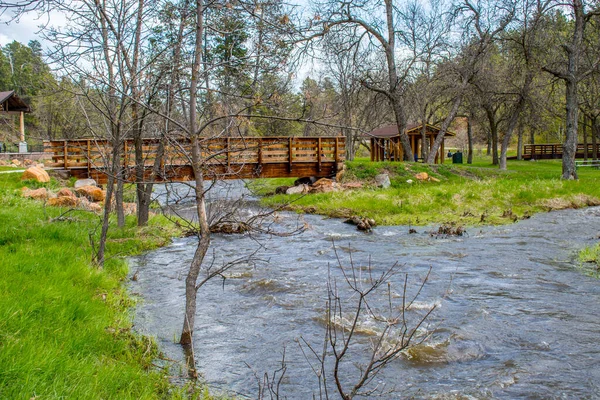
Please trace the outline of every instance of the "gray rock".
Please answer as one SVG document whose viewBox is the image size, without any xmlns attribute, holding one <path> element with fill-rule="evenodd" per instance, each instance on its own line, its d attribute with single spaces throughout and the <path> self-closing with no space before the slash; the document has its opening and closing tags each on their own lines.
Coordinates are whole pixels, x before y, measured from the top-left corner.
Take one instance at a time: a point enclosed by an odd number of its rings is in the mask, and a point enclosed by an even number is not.
<svg viewBox="0 0 600 400">
<path fill-rule="evenodd" d="M 74 188 L 76 189 L 85 186 L 97 186 L 97 184 L 95 180 L 93 179 L 78 179 L 74 184 Z"/>
<path fill-rule="evenodd" d="M 388 174 L 380 174 L 375 177 L 375 180 L 377 187 L 385 188 L 389 188 L 391 185 L 390 179 Z"/>
<path fill-rule="evenodd" d="M 309 186 L 305 184 L 301 184 L 301 185 L 291 187 L 286 190 L 286 194 L 290 195 L 293 194 L 304 194 L 309 192 L 310 188 Z"/>
</svg>

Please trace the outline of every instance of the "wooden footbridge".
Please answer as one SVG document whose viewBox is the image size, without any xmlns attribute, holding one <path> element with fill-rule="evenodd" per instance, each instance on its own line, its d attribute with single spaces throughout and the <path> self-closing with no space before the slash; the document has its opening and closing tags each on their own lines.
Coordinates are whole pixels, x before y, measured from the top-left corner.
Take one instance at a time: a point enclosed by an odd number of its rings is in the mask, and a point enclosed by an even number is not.
<svg viewBox="0 0 600 400">
<path fill-rule="evenodd" d="M 524 144 L 523 159 L 528 160 L 535 159 L 533 160 L 548 159 L 561 159 L 563 155 L 563 144 Z M 576 154 L 575 158 L 582 158 L 586 157 L 586 152 L 588 157 L 592 158 L 594 154 L 596 155 L 600 154 L 600 146 L 596 144 L 594 153 L 594 144 L 587 144 L 579 143 L 577 146 Z M 587 146 L 587 152 L 585 151 Z"/>
<path fill-rule="evenodd" d="M 200 148 L 206 179 L 239 179 L 289 177 L 325 177 L 334 175 L 342 168 L 345 155 L 345 137 L 228 137 L 226 138 L 201 138 Z M 112 147 L 109 141 L 94 139 L 44 141 L 44 151 L 52 158 L 52 163 L 48 166 L 69 171 L 72 176 L 79 178 L 92 178 L 101 183 L 107 183 L 108 157 L 111 153 Z M 192 180 L 194 175 L 191 165 L 191 142 L 185 139 L 177 140 L 170 140 L 163 142 L 163 157 L 156 161 L 161 145 L 160 139 L 144 139 L 142 149 L 145 171 L 145 178 L 158 182 L 187 181 Z M 121 158 L 125 181 L 135 182 L 135 150 L 133 140 L 125 140 L 122 145 Z M 155 164 L 159 164 L 158 173 L 152 177 L 152 171 Z"/>
</svg>

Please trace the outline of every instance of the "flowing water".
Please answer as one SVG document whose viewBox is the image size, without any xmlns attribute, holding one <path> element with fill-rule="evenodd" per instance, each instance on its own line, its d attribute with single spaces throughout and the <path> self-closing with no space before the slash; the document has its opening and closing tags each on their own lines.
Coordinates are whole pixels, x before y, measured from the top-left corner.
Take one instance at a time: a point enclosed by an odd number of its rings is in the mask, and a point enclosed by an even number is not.
<svg viewBox="0 0 600 400">
<path fill-rule="evenodd" d="M 373 383 L 384 392 L 383 398 L 558 398 L 600 398 L 600 282 L 580 271 L 575 257 L 578 249 L 596 242 L 600 229 L 600 207 L 540 214 L 512 225 L 467 229 L 467 236 L 444 238 L 429 235 L 432 228 L 417 227 L 417 233 L 409 234 L 408 227 L 379 227 L 367 235 L 338 220 L 309 215 L 303 217 L 309 228 L 303 234 L 287 237 L 260 235 L 213 235 L 210 259 L 220 263 L 254 252 L 260 246 L 255 262 L 242 263 L 227 273 L 227 280 L 215 279 L 200 289 L 194 343 L 199 373 L 212 387 L 234 394 L 256 397 L 256 376 L 278 369 L 285 346 L 287 370 L 281 391 L 289 399 L 309 399 L 317 392 L 317 380 L 308 363 L 297 342 L 300 336 L 319 350 L 323 345 L 327 275 L 343 286 L 335 250 L 345 267 L 352 261 L 364 282 L 368 263 L 376 275 L 399 261 L 398 271 L 409 273 L 408 294 L 414 294 L 431 268 L 430 278 L 406 317 L 414 322 L 434 304 L 438 307 L 417 334 L 429 339 L 404 353 L 386 367 Z M 156 337 L 162 350 L 171 358 L 183 360 L 181 348 L 175 343 L 181 328 L 184 305 L 184 279 L 196 246 L 195 238 L 181 238 L 169 246 L 132 259 L 132 271 L 137 273 L 137 280 L 131 283 L 131 290 L 143 297 L 135 316 L 136 330 Z M 350 366 L 346 365 L 346 383 L 353 382 L 355 372 L 351 362 L 364 360 L 369 342 L 381 331 L 376 320 L 361 319 L 357 344 L 350 349 Z M 393 276 L 392 302 L 401 307 L 403 273 Z M 296 214 L 280 213 L 277 226 L 290 229 L 298 223 Z"/>
</svg>

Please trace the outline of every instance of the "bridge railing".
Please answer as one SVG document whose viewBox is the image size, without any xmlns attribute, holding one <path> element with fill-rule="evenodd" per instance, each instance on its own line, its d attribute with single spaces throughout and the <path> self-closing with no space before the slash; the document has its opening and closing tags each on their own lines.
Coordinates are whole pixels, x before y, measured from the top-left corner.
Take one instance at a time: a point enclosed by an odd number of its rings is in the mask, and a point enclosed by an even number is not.
<svg viewBox="0 0 600 400">
<path fill-rule="evenodd" d="M 252 164 L 259 166 L 270 164 L 286 164 L 291 171 L 294 164 L 315 163 L 319 171 L 322 164 L 340 162 L 344 160 L 345 152 L 345 137 L 250 137 L 246 138 L 228 137 L 226 138 L 201 138 L 200 143 L 201 156 L 207 166 L 217 166 L 222 170 Z M 43 142 L 45 151 L 53 160 L 48 166 L 72 170 L 77 169 L 91 171 L 106 170 L 112 147 L 108 140 L 88 139 L 56 140 Z M 161 168 L 191 166 L 192 143 L 187 139 L 167 140 L 161 144 L 160 139 L 143 139 L 142 144 L 142 157 L 144 165 L 148 168 L 153 166 L 162 145 L 164 154 L 161 160 Z M 134 141 L 129 139 L 123 142 L 121 150 L 121 164 L 126 168 L 132 168 L 136 165 Z"/>
<path fill-rule="evenodd" d="M 554 159 L 561 158 L 563 153 L 563 144 L 524 144 L 524 150 L 523 154 L 526 159 Z M 580 143 L 577 145 L 576 156 L 578 158 L 583 158 L 586 152 L 586 146 L 588 157 L 590 157 L 594 154 L 594 144 L 590 143 L 586 144 Z M 600 154 L 600 144 L 596 144 L 596 154 Z"/>
</svg>

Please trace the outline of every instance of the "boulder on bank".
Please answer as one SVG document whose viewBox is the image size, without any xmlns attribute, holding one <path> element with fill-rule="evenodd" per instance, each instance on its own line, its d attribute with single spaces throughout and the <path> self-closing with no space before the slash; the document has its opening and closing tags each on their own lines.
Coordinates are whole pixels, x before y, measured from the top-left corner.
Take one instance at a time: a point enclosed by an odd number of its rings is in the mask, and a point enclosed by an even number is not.
<svg viewBox="0 0 600 400">
<path fill-rule="evenodd" d="M 96 202 L 104 201 L 105 197 L 105 192 L 98 187 L 92 186 L 86 185 L 88 186 L 83 186 L 76 189 L 76 192 L 80 195 L 87 197 L 90 200 Z"/>
<path fill-rule="evenodd" d="M 71 197 L 75 198 L 76 196 L 70 189 L 66 188 L 61 188 L 57 193 L 57 197 Z"/>
<path fill-rule="evenodd" d="M 97 182 L 93 179 L 78 179 L 74 184 L 74 188 L 77 189 L 86 186 L 92 186 L 96 187 L 97 186 Z"/>
<path fill-rule="evenodd" d="M 291 187 L 286 190 L 286 194 L 288 195 L 295 194 L 305 194 L 309 192 L 311 187 L 305 184 L 299 184 L 301 185 Z"/>
<path fill-rule="evenodd" d="M 79 202 L 78 207 L 84 210 L 90 211 L 92 212 L 99 213 L 103 211 L 103 207 L 99 204 L 97 203 L 91 202 L 86 198 L 84 197 L 79 199 Z"/>
<path fill-rule="evenodd" d="M 391 186 L 391 182 L 389 176 L 390 175 L 383 173 L 385 174 L 380 174 L 375 176 L 375 182 L 377 187 L 384 188 L 388 188 Z"/>
<path fill-rule="evenodd" d="M 292 186 L 280 186 L 275 189 L 275 194 L 286 194 L 287 190 Z"/>
<path fill-rule="evenodd" d="M 41 188 L 34 190 L 32 190 L 26 187 L 22 187 L 22 197 L 30 198 L 38 200 L 44 200 L 48 199 L 49 195 L 49 194 L 46 188 Z"/>
<path fill-rule="evenodd" d="M 314 184 L 317 180 L 317 178 L 315 177 L 301 177 L 303 178 L 296 179 L 294 182 L 294 186 L 298 186 L 302 184 L 310 185 Z"/>
<path fill-rule="evenodd" d="M 22 166 L 21 162 L 17 159 L 13 159 L 12 161 L 11 159 L 11 164 L 16 167 L 18 167 Z"/>
<path fill-rule="evenodd" d="M 326 178 L 321 178 L 313 184 L 311 188 L 310 187 L 310 192 L 315 193 L 326 193 L 334 191 L 338 191 L 340 187 L 338 183 L 330 179 Z"/>
<path fill-rule="evenodd" d="M 80 200 L 74 197 L 65 197 L 67 196 L 63 197 L 50 198 L 47 203 L 49 206 L 60 207 L 74 207 L 78 206 Z"/>
<path fill-rule="evenodd" d="M 50 177 L 47 172 L 43 169 L 36 166 L 35 167 L 31 167 L 24 171 L 21 180 L 36 180 L 34 181 L 45 183 L 50 181 Z"/>
<path fill-rule="evenodd" d="M 342 184 L 342 187 L 345 189 L 361 189 L 363 186 L 364 185 L 360 182 L 350 182 Z"/>
<path fill-rule="evenodd" d="M 415 179 L 419 180 L 420 181 L 424 181 L 429 179 L 429 177 L 428 173 L 424 172 L 420 172 L 415 175 Z"/>
</svg>

